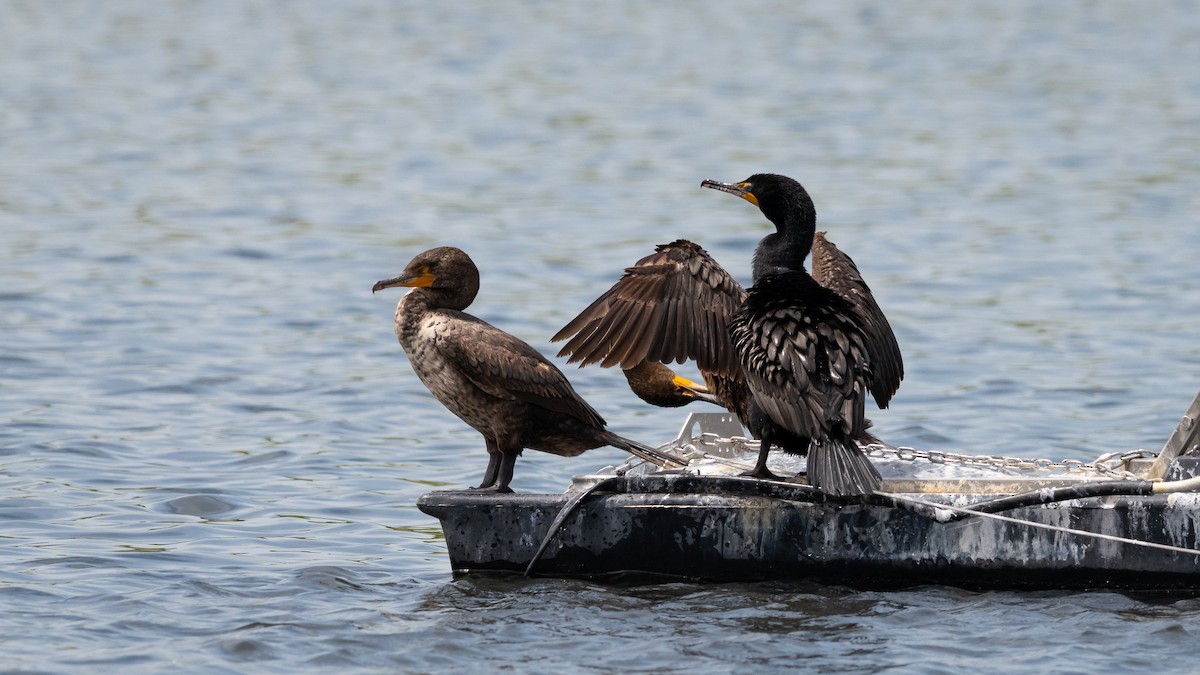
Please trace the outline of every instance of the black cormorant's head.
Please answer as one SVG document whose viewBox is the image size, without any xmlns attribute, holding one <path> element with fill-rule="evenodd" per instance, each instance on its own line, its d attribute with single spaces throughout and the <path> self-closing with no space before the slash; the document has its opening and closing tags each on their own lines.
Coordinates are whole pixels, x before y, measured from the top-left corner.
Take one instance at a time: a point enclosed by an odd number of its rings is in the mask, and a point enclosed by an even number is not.
<svg viewBox="0 0 1200 675">
<path fill-rule="evenodd" d="M 776 232 L 766 236 L 756 249 L 753 264 L 753 278 L 755 282 L 766 274 L 783 270 L 803 270 L 804 261 L 810 252 L 815 231 L 815 210 L 811 198 L 801 184 L 791 178 L 776 174 L 756 174 L 738 183 L 725 183 L 709 180 L 703 181 L 700 185 L 736 195 L 758 206 L 762 212 L 776 227 Z"/>
<path fill-rule="evenodd" d="M 738 183 L 726 183 L 710 180 L 702 181 L 701 186 L 715 189 L 739 196 L 760 208 L 762 212 L 777 228 L 781 232 L 795 227 L 815 229 L 815 208 L 811 199 L 804 187 L 798 182 L 788 177 L 776 174 L 756 174 Z"/>
<path fill-rule="evenodd" d="M 631 390 L 645 402 L 661 407 L 679 407 L 695 401 L 704 401 L 720 405 L 708 388 L 678 375 L 664 364 L 651 361 L 643 361 L 633 368 L 623 370 Z"/>
<path fill-rule="evenodd" d="M 376 282 L 372 289 L 373 293 L 386 288 L 403 287 L 426 289 L 438 307 L 461 310 L 469 306 L 479 291 L 479 271 L 469 256 L 462 250 L 454 247 L 438 247 L 419 254 L 411 260 L 400 275 Z"/>
</svg>

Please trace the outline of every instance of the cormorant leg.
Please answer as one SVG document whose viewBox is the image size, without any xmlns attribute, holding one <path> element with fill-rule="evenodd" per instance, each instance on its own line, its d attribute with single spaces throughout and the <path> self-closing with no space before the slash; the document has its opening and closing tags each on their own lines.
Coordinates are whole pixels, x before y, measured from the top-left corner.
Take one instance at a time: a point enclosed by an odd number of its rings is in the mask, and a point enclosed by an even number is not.
<svg viewBox="0 0 1200 675">
<path fill-rule="evenodd" d="M 487 444 L 489 452 L 489 464 L 484 476 L 483 481 L 479 487 L 467 490 L 471 492 L 490 493 L 511 493 L 510 483 L 512 478 L 516 459 L 520 453 L 520 449 L 514 452 L 505 452 L 500 450 L 495 442 L 488 440 Z"/>
<path fill-rule="evenodd" d="M 475 488 L 471 488 L 471 491 L 490 491 L 496 483 L 501 463 L 502 457 L 496 442 L 489 438 L 485 438 L 486 447 L 489 457 L 489 463 L 483 477 L 481 484 Z"/>
<path fill-rule="evenodd" d="M 501 457 L 500 453 L 489 453 L 489 463 L 483 477 L 481 484 L 477 487 L 472 489 L 479 490 L 484 490 L 490 488 L 496 483 L 498 472 L 501 462 Z"/>
<path fill-rule="evenodd" d="M 780 476 L 776 475 L 767 468 L 767 460 L 772 444 L 771 437 L 773 436 L 768 432 L 764 432 L 760 440 L 760 449 L 755 468 L 751 471 L 740 474 L 746 477 L 753 477 L 771 480 L 783 480 Z"/>
<path fill-rule="evenodd" d="M 520 450 L 516 452 L 505 452 L 500 454 L 502 458 L 499 466 L 498 479 L 494 487 L 496 492 L 507 493 L 511 493 L 512 489 L 508 486 L 512 478 L 515 464 Z"/>
</svg>

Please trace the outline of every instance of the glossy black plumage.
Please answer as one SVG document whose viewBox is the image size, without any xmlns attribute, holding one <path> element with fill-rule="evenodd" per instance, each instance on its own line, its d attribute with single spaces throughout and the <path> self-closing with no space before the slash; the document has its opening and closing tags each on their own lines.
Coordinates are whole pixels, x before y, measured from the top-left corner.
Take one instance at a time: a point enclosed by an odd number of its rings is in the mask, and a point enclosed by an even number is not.
<svg viewBox="0 0 1200 675">
<path fill-rule="evenodd" d="M 569 362 L 631 368 L 643 360 L 664 362 L 694 360 L 716 400 L 737 415 L 754 436 L 766 441 L 755 475 L 771 476 L 765 465 L 766 450 L 772 445 L 797 453 L 807 452 L 811 438 L 776 424 L 764 408 L 752 405 L 752 390 L 728 330 L 734 315 L 746 304 L 747 292 L 697 244 L 682 239 L 663 246 L 628 269 L 617 283 L 554 336 L 554 341 L 570 338 L 558 355 L 570 355 Z M 702 185 L 732 193 L 754 203 L 777 228 L 763 239 L 754 254 L 754 280 L 775 272 L 804 272 L 803 264 L 811 249 L 813 278 L 839 310 L 859 332 L 867 366 L 862 372 L 878 405 L 885 408 L 903 377 L 903 363 L 895 336 L 852 259 L 815 230 L 815 210 L 805 190 L 790 178 L 762 173 L 735 185 L 706 181 Z M 852 438 L 864 442 L 878 442 L 866 430 L 869 420 L 846 425 Z M 824 451 L 814 464 L 819 467 L 842 465 L 823 461 Z M 811 301 L 816 290 L 806 296 Z"/>
<path fill-rule="evenodd" d="M 862 324 L 862 304 L 820 284 L 802 267 L 815 239 L 815 208 L 806 190 L 795 180 L 774 174 L 757 174 L 737 184 L 705 181 L 702 185 L 734 194 L 756 205 L 777 228 L 757 246 L 753 261 L 753 284 L 746 301 L 731 321 L 731 335 L 752 395 L 751 422 L 762 444 L 753 475 L 772 476 L 765 463 L 771 446 L 807 455 L 809 483 L 835 496 L 872 493 L 882 481 L 879 474 L 854 441 L 865 433 L 865 391 L 874 377 Z M 851 262 L 854 274 L 842 277 L 848 285 L 857 282 L 869 294 Z M 896 390 L 881 383 L 881 391 Z M 830 256 L 823 264 L 839 261 Z"/>
<path fill-rule="evenodd" d="M 751 427 L 763 445 L 753 475 L 771 477 L 766 465 L 768 449 L 773 446 L 788 452 L 809 455 L 808 475 L 811 483 L 833 494 L 861 494 L 875 490 L 880 477 L 854 442 L 866 433 L 865 403 L 869 364 L 864 338 L 855 321 L 852 306 L 841 297 L 817 283 L 804 271 L 775 271 L 763 276 L 748 292 L 747 301 L 731 320 L 730 333 L 742 363 L 752 398 Z"/>
<path fill-rule="evenodd" d="M 607 431 L 600 415 L 577 394 L 561 371 L 525 342 L 463 311 L 472 303 L 479 289 L 479 271 L 466 253 L 452 246 L 428 250 L 415 257 L 397 277 L 376 282 L 372 292 L 396 286 L 413 288 L 397 304 L 394 329 L 414 371 L 434 396 L 453 413 L 484 436 L 490 461 L 479 489 L 508 492 L 515 461 L 525 447 L 560 455 L 571 456 L 608 444 L 648 458 L 656 451 Z"/>
</svg>

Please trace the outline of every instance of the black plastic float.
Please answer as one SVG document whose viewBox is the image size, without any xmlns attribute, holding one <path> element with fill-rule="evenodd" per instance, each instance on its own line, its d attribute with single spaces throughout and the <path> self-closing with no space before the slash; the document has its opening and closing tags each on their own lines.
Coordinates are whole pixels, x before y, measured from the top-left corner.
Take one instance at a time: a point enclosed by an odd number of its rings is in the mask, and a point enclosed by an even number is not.
<svg viewBox="0 0 1200 675">
<path fill-rule="evenodd" d="M 741 461 L 752 461 L 755 443 L 735 435 L 728 415 L 692 414 L 679 438 L 662 448 L 690 461 L 687 469 L 666 471 L 637 459 L 594 476 L 580 476 L 564 494 L 482 494 L 448 491 L 422 495 L 417 507 L 441 521 L 453 572 L 460 574 L 492 573 L 594 578 L 663 577 L 712 581 L 802 579 L 870 587 L 892 587 L 934 583 L 983 588 L 1115 588 L 1135 590 L 1200 589 L 1200 480 L 1198 436 L 1199 394 L 1162 452 L 1105 456 L 1090 464 L 957 455 L 872 446 L 867 448 L 885 480 L 881 492 L 862 499 L 832 499 L 803 483 L 767 481 L 737 477 Z M 1149 479 L 1158 470 L 1166 480 Z"/>
</svg>

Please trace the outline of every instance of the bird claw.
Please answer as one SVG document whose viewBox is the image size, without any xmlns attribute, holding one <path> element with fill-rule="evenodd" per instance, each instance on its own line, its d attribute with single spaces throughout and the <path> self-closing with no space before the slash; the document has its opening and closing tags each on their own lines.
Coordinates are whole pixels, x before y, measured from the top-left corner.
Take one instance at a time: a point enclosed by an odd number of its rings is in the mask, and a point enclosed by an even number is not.
<svg viewBox="0 0 1200 675">
<path fill-rule="evenodd" d="M 742 472 L 739 476 L 757 478 L 766 480 L 783 481 L 786 479 L 776 474 L 765 468 Z"/>
<path fill-rule="evenodd" d="M 507 486 L 501 487 L 496 485 L 484 486 L 480 486 L 466 489 L 464 492 L 481 494 L 494 493 L 504 494 L 513 493 L 513 490 Z"/>
</svg>

